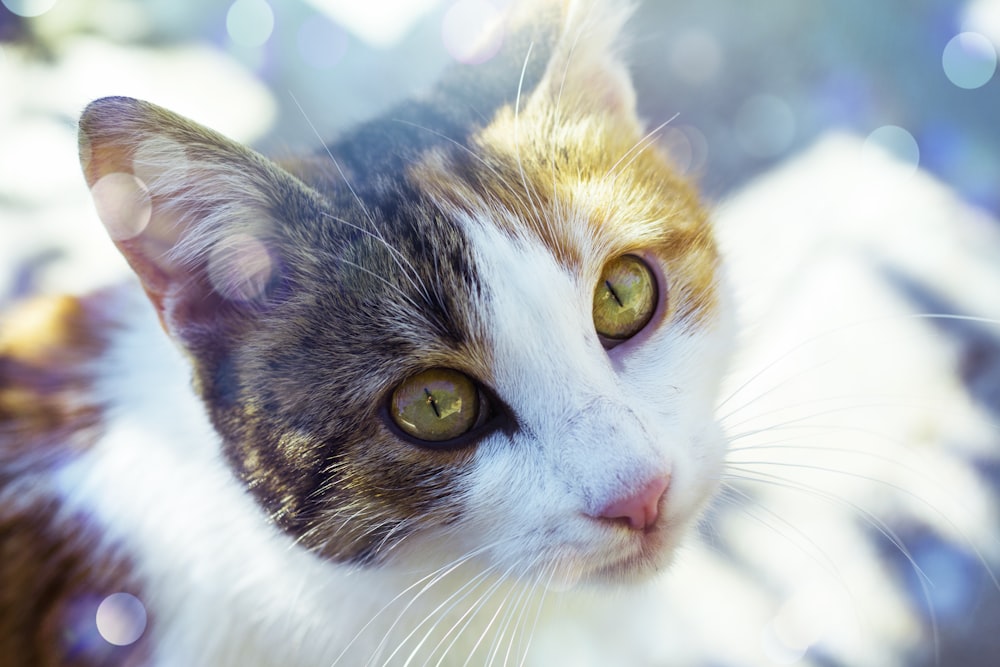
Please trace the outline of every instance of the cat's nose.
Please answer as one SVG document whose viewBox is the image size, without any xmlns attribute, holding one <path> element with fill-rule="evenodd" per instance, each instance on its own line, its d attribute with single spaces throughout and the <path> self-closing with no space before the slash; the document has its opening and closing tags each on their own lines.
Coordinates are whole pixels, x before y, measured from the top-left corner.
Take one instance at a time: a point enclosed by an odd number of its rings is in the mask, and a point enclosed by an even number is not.
<svg viewBox="0 0 1000 667">
<path fill-rule="evenodd" d="M 596 518 L 624 523 L 634 530 L 648 531 L 654 525 L 658 517 L 660 503 L 669 485 L 669 476 L 655 478 L 631 495 L 615 500 L 602 509 Z"/>
</svg>

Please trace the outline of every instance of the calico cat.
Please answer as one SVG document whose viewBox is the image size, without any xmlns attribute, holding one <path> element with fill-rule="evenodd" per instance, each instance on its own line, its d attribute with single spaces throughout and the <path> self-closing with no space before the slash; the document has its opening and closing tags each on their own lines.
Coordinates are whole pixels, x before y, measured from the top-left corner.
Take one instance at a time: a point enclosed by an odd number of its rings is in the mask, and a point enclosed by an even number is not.
<svg viewBox="0 0 1000 667">
<path fill-rule="evenodd" d="M 557 664 L 561 628 L 596 629 L 631 590 L 664 569 L 718 483 L 726 444 L 712 410 L 730 344 L 730 318 L 710 222 L 695 193 L 644 135 L 619 43 L 628 8 L 602 0 L 536 3 L 510 14 L 503 50 L 485 65 L 456 65 L 429 96 L 407 102 L 307 157 L 275 162 L 152 103 L 111 97 L 91 103 L 80 120 L 80 160 L 100 218 L 139 281 L 83 297 L 41 297 L 7 315 L 0 341 L 0 654 L 15 665 L 213 665 Z M 605 624 L 593 652 L 600 664 L 643 664 Z"/>
</svg>

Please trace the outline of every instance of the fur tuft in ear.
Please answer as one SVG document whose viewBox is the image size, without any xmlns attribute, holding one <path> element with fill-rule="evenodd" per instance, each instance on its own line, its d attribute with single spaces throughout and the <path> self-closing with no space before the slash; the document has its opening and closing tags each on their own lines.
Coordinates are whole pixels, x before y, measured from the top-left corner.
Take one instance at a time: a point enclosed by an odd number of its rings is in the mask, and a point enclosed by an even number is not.
<svg viewBox="0 0 1000 667">
<path fill-rule="evenodd" d="M 294 189 L 311 198 L 304 185 L 256 153 L 182 117 L 147 102 L 121 97 L 100 99 L 90 104 L 81 116 L 79 140 L 82 167 L 100 217 L 109 234 L 140 279 L 169 333 L 182 337 L 186 326 L 206 324 L 203 319 L 221 303 L 249 304 L 263 300 L 278 268 L 280 259 L 274 241 L 279 209 Z"/>
</svg>

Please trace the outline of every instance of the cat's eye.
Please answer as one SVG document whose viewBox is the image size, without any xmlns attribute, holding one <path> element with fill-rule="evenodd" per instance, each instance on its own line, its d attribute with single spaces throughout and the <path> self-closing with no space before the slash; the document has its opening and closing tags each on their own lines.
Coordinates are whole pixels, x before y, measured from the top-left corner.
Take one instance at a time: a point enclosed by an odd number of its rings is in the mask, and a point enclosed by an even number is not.
<svg viewBox="0 0 1000 667">
<path fill-rule="evenodd" d="M 655 312 L 658 300 L 658 294 L 655 276 L 647 264 L 641 259 L 633 255 L 623 255 L 607 263 L 595 288 L 593 303 L 593 319 L 595 328 L 600 337 L 614 344 L 632 337 L 646 326 Z"/>
<path fill-rule="evenodd" d="M 445 442 L 462 436 L 478 425 L 481 410 L 479 389 L 467 375 L 451 369 L 435 368 L 418 373 L 403 381 L 394 391 L 390 400 L 389 411 L 391 419 L 406 434 L 418 440 L 433 443 Z"/>
</svg>

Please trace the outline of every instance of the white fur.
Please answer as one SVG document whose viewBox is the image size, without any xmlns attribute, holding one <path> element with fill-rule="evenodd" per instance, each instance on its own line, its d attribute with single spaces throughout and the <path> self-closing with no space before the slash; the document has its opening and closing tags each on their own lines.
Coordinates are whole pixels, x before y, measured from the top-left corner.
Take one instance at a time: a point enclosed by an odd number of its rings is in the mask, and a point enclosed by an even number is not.
<svg viewBox="0 0 1000 667">
<path fill-rule="evenodd" d="M 494 286 L 488 302 L 479 306 L 488 314 L 494 359 L 493 391 L 513 409 L 523 427 L 511 438 L 500 432 L 478 445 L 475 471 L 466 490 L 471 521 L 462 527 L 467 548 L 495 539 L 500 525 L 506 540 L 491 551 L 491 558 L 518 568 L 545 553 L 535 569 L 561 561 L 586 576 L 639 552 L 639 539 L 591 519 L 606 505 L 637 490 L 638 483 L 668 473 L 672 480 L 663 516 L 671 527 L 664 546 L 673 546 L 717 485 L 725 443 L 711 413 L 728 352 L 729 333 L 725 317 L 692 333 L 667 326 L 637 345 L 606 351 L 598 341 L 591 319 L 592 284 L 569 275 L 548 251 L 529 241 L 513 240 L 494 225 L 465 220 L 477 252 L 477 266 L 486 284 Z"/>
<path fill-rule="evenodd" d="M 188 364 L 163 333 L 152 310 L 137 293 L 119 308 L 142 315 L 113 339 L 111 357 L 102 361 L 101 394 L 112 401 L 105 435 L 93 451 L 57 475 L 68 509 L 85 511 L 102 525 L 110 541 L 124 543 L 138 566 L 156 644 L 156 665 L 330 665 L 365 623 L 403 586 L 407 578 L 389 573 L 369 573 L 319 561 L 264 521 L 264 514 L 230 472 L 222 458 L 217 437 L 191 389 Z M 355 651 L 338 664 L 363 664 L 359 656 L 368 655 L 383 635 L 378 626 L 361 636 Z M 391 610 L 384 618 L 394 620 Z"/>
<path fill-rule="evenodd" d="M 162 332 L 152 309 L 137 290 L 123 294 L 115 310 L 136 313 L 136 319 L 115 335 L 109 356 L 100 361 L 99 393 L 109 401 L 106 432 L 96 448 L 58 472 L 55 481 L 68 510 L 86 513 L 103 529 L 110 543 L 122 544 L 138 567 L 144 603 L 150 613 L 155 665 L 332 665 L 346 648 L 339 665 L 361 665 L 379 653 L 378 665 L 400 644 L 403 648 L 390 664 L 401 664 L 432 623 L 417 627 L 425 617 L 436 622 L 436 634 L 424 646 L 433 649 L 445 632 L 464 621 L 462 614 L 497 582 L 493 575 L 473 589 L 461 589 L 483 566 L 468 563 L 417 597 L 423 583 L 389 602 L 428 572 L 418 565 L 432 554 L 408 551 L 407 564 L 368 572 L 314 558 L 265 521 L 264 514 L 230 472 L 220 453 L 219 441 L 191 387 L 187 362 Z M 529 452 L 487 444 L 477 456 L 477 472 L 467 494 L 475 516 L 493 521 L 493 529 L 517 538 L 490 558 L 558 544 L 565 539 L 593 541 L 594 532 L 569 515 L 584 507 L 577 492 L 565 487 L 568 469 L 554 464 L 559 455 L 582 461 L 599 453 L 602 444 L 581 436 L 580 451 L 559 450 L 549 443 L 532 464 Z M 497 611 L 503 611 L 478 649 L 484 657 L 496 634 L 517 635 L 523 643 L 539 612 L 544 586 L 536 592 L 506 582 L 497 587 L 448 655 L 460 665 Z M 551 365 L 568 361 L 562 354 L 548 361 L 560 330 L 536 339 L 503 375 L 505 393 L 523 363 L 546 363 L 553 387 L 521 386 L 526 400 L 516 408 L 537 411 L 544 435 L 558 431 L 554 412 L 537 400 L 565 384 L 561 399 L 549 408 L 571 409 L 589 393 L 568 388 L 579 377 L 590 392 L 607 393 L 593 364 L 568 378 L 555 376 Z M 597 466 L 581 464 L 576 471 L 599 498 L 615 490 L 600 483 Z M 651 449 L 642 454 L 607 455 L 605 459 L 627 468 L 661 456 Z M 498 331 L 498 351 L 514 356 L 512 320 Z M 552 291 L 555 321 L 562 318 L 570 304 L 557 289 Z M 463 603 L 445 613 L 442 604 L 455 591 L 472 590 Z M 559 633 L 535 632 L 534 643 L 541 655 Z M 553 267 L 539 263 L 535 276 L 566 282 Z M 557 529 L 558 536 L 546 544 L 538 532 L 544 525 Z M 520 256 L 533 264 L 542 258 L 535 251 Z M 558 612 L 563 618 L 579 617 L 579 602 L 574 613 Z M 598 353 L 578 346 L 565 352 Z M 541 617 L 551 617 L 551 599 Z M 501 558 L 497 575 L 509 567 Z M 515 446 L 532 446 L 521 437 Z M 674 460 L 680 486 L 681 466 Z M 412 640 L 402 641 L 416 627 Z"/>
<path fill-rule="evenodd" d="M 528 427 L 509 441 L 499 434 L 480 444 L 463 492 L 468 512 L 457 535 L 421 537 L 405 541 L 397 565 L 369 571 L 319 560 L 274 527 L 225 464 L 218 439 L 191 387 L 189 364 L 162 332 L 155 314 L 137 290 L 122 293 L 114 310 L 137 315 L 115 335 L 107 358 L 100 360 L 99 394 L 109 402 L 105 434 L 95 448 L 55 477 L 68 511 L 83 511 L 102 527 L 110 543 L 123 544 L 137 566 L 149 615 L 157 665 L 332 665 L 343 652 L 340 665 L 380 664 L 400 647 L 390 664 L 402 664 L 432 627 L 421 656 L 458 638 L 448 655 L 460 664 L 471 653 L 488 657 L 495 640 L 519 656 L 530 635 L 540 656 L 560 633 L 545 627 L 559 618 L 582 621 L 580 601 L 559 611 L 565 595 L 550 592 L 636 551 L 636 542 L 585 517 L 628 489 L 629 480 L 653 471 L 673 475 L 666 513 L 679 535 L 713 486 L 723 448 L 710 414 L 713 381 L 703 364 L 720 356 L 722 335 L 693 337 L 665 331 L 615 366 L 593 336 L 588 335 L 590 286 L 577 284 L 546 252 L 471 223 L 486 283 L 495 286 L 488 312 L 496 362 L 496 389 Z M 433 568 L 484 546 L 486 550 L 429 587 L 420 581 Z M 535 587 L 498 581 L 501 574 L 517 575 Z M 481 603 L 468 628 L 460 632 L 468 610 Z M 605 664 L 615 664 L 613 641 Z"/>
</svg>

